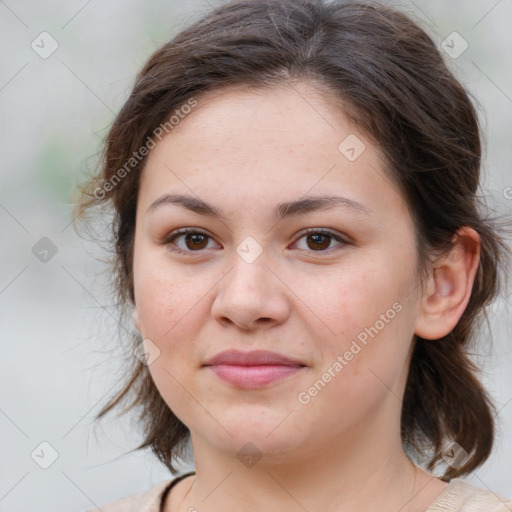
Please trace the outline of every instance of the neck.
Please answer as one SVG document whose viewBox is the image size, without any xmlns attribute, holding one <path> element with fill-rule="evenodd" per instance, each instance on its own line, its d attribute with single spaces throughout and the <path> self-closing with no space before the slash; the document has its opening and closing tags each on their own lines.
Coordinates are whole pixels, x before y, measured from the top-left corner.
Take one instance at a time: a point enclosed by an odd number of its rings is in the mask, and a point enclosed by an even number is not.
<svg viewBox="0 0 512 512">
<path fill-rule="evenodd" d="M 314 453 L 303 453 L 302 457 L 295 454 L 293 461 L 285 456 L 286 461 L 268 461 L 264 455 L 257 463 L 249 467 L 243 464 L 238 458 L 215 449 L 204 439 L 192 433 L 192 444 L 195 456 L 196 476 L 191 488 L 180 507 L 179 512 L 191 510 L 225 511 L 227 502 L 232 510 L 256 511 L 267 510 L 287 512 L 292 508 L 307 510 L 322 510 L 326 512 L 347 512 L 355 510 L 399 510 L 403 512 L 413 512 L 425 510 L 446 485 L 412 464 L 403 451 L 399 436 L 394 443 L 358 443 L 355 438 L 333 439 L 323 452 L 315 448 Z M 358 432 L 358 439 L 380 439 L 374 436 L 367 437 Z"/>
</svg>

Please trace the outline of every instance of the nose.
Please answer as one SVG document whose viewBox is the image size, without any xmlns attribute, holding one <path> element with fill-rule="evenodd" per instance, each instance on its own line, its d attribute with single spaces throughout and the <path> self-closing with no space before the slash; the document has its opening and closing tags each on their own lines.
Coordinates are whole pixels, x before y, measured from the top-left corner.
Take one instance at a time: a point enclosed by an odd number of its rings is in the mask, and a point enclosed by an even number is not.
<svg viewBox="0 0 512 512">
<path fill-rule="evenodd" d="M 218 292 L 212 305 L 211 313 L 214 319 L 225 326 L 234 325 L 244 330 L 251 330 L 259 328 L 270 328 L 285 322 L 290 314 L 291 302 L 288 288 L 279 277 L 277 271 L 268 266 L 269 261 L 263 254 L 254 261 L 250 262 L 246 261 L 234 252 L 233 259 L 233 265 L 227 276 L 220 281 L 217 288 Z"/>
</svg>

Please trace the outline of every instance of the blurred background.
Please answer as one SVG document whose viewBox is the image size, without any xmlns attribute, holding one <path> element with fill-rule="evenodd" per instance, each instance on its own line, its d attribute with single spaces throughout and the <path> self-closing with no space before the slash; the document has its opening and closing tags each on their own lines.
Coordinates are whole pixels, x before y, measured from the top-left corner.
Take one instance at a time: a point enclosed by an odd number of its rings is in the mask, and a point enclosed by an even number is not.
<svg viewBox="0 0 512 512">
<path fill-rule="evenodd" d="M 0 469 L 0 511 L 71 512 L 85 510 L 145 489 L 173 475 L 147 451 L 129 452 L 143 440 L 133 416 L 116 417 L 115 413 L 95 424 L 93 417 L 120 386 L 122 355 L 117 339 L 117 314 L 109 297 L 102 248 L 76 235 L 71 224 L 70 194 L 75 186 L 96 164 L 103 136 L 131 90 L 135 75 L 152 52 L 184 27 L 219 3 L 212 1 L 72 0 L 46 1 L 0 0 L 0 35 L 2 59 L 0 70 L 0 142 L 1 146 L 0 187 L 1 264 L 0 269 L 0 320 L 2 341 L 0 415 L 2 465 Z M 498 213 L 512 210 L 512 78 L 510 61 L 512 50 L 512 0 L 418 0 L 391 2 L 417 19 L 434 38 L 459 78 L 468 87 L 480 105 L 482 124 L 487 141 L 482 185 L 490 208 Z M 498 407 L 500 422 L 495 450 L 486 465 L 466 479 L 479 486 L 512 497 L 512 357 L 510 304 L 500 299 L 490 311 L 489 328 L 484 328 L 485 343 L 476 359 L 484 367 L 483 379 Z M 193 468 L 191 461 L 180 466 L 183 472 Z"/>
</svg>

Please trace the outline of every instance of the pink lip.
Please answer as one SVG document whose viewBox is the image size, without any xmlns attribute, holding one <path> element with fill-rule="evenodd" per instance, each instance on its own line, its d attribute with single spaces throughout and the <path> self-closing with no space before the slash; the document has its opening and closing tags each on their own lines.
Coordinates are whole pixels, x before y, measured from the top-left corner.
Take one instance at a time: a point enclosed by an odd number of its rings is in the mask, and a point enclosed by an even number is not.
<svg viewBox="0 0 512 512">
<path fill-rule="evenodd" d="M 299 361 L 276 353 L 261 350 L 246 352 L 231 350 L 219 354 L 207 361 L 204 366 L 209 367 L 217 376 L 226 381 L 237 386 L 247 388 L 254 388 L 264 386 L 272 382 L 282 379 L 295 373 L 306 366 Z"/>
<path fill-rule="evenodd" d="M 206 366 L 222 364 L 226 364 L 244 366 L 273 365 L 302 366 L 306 366 L 300 360 L 286 356 L 273 352 L 261 350 L 256 350 L 247 352 L 236 350 L 229 350 L 220 353 L 208 360 L 203 364 Z"/>
<path fill-rule="evenodd" d="M 247 388 L 254 388 L 263 386 L 283 378 L 297 372 L 304 367 L 300 366 L 274 365 L 246 366 L 230 365 L 222 365 L 214 365 L 210 367 L 217 376 L 226 381 L 237 386 Z"/>
</svg>

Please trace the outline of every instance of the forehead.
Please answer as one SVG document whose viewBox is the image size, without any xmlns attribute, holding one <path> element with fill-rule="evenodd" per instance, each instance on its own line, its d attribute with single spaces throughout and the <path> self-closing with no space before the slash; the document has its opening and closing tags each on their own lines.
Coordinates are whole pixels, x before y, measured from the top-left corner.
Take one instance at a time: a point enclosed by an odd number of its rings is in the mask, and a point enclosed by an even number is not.
<svg viewBox="0 0 512 512">
<path fill-rule="evenodd" d="M 154 168 L 155 161 L 163 158 L 191 162 L 199 161 L 206 155 L 220 165 L 236 161 L 237 157 L 252 157 L 251 164 L 255 172 L 267 161 L 273 161 L 286 155 L 305 158 L 306 162 L 317 161 L 320 152 L 334 164 L 341 156 L 338 145 L 348 136 L 357 134 L 360 140 L 364 138 L 343 114 L 340 102 L 326 97 L 316 84 L 297 82 L 260 87 L 231 86 L 204 92 L 195 97 L 196 106 L 189 110 L 149 154 L 146 166 Z M 372 153 L 379 150 L 373 146 Z"/>
<path fill-rule="evenodd" d="M 180 137 L 193 136 L 205 143 L 212 138 L 224 139 L 229 145 L 233 145 L 242 138 L 245 142 L 244 147 L 249 148 L 262 137 L 280 143 L 303 143 L 320 138 L 325 138 L 328 132 L 339 132 L 345 129 L 356 130 L 343 113 L 342 103 L 334 98 L 334 94 L 327 91 L 326 87 L 312 82 L 290 82 L 264 86 L 255 86 L 233 85 L 200 93 L 195 99 L 197 104 L 172 130 L 171 135 Z M 252 131 L 240 131 L 240 128 L 250 128 Z"/>
<path fill-rule="evenodd" d="M 379 148 L 360 132 L 343 113 L 339 103 L 324 97 L 324 92 L 309 84 L 294 84 L 254 88 L 232 87 L 206 92 L 196 98 L 197 104 L 149 154 L 142 177 L 140 194 L 146 207 L 164 192 L 193 194 L 204 199 L 220 193 L 224 202 L 235 195 L 253 205 L 255 200 L 274 198 L 294 200 L 310 192 L 323 195 L 337 190 L 353 200 L 387 208 L 383 187 L 390 187 L 389 179 L 384 171 Z M 344 152 L 347 139 L 358 152 L 357 158 L 348 158 Z M 388 190 L 391 195 L 396 194 L 395 190 Z"/>
</svg>

